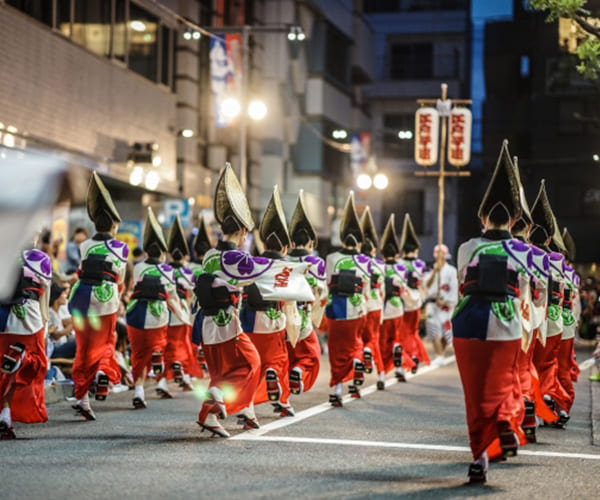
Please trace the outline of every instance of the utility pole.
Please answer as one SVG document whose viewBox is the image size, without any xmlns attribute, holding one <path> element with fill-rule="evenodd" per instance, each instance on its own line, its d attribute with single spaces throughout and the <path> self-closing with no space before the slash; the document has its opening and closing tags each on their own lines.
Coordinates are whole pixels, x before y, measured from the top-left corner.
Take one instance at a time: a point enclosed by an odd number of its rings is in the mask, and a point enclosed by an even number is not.
<svg viewBox="0 0 600 500">
<path fill-rule="evenodd" d="M 242 65 L 241 88 L 241 93 L 240 100 L 243 107 L 239 117 L 239 159 L 240 171 L 239 173 L 241 188 L 246 193 L 247 183 L 247 116 L 246 109 L 248 105 L 248 88 L 249 76 L 248 72 L 249 64 L 249 41 L 250 26 L 246 25 L 241 27 L 242 41 Z"/>
<path fill-rule="evenodd" d="M 447 97 L 447 91 L 448 85 L 445 83 L 441 83 L 441 99 L 417 99 L 417 103 L 421 105 L 436 105 L 438 111 L 441 119 L 441 131 L 439 157 L 439 171 L 416 171 L 415 175 L 421 177 L 438 177 L 438 249 L 443 243 L 443 228 L 444 214 L 445 192 L 445 177 L 467 177 L 472 174 L 468 171 L 463 171 L 447 172 L 445 169 L 448 117 L 450 113 L 451 104 L 471 104 L 472 100 L 460 99 L 449 100 Z M 438 254 L 438 262 L 441 268 L 443 257 L 440 250 Z M 438 298 L 440 294 L 439 286 L 441 273 L 438 273 Z M 417 130 L 414 137 L 417 137 Z"/>
</svg>

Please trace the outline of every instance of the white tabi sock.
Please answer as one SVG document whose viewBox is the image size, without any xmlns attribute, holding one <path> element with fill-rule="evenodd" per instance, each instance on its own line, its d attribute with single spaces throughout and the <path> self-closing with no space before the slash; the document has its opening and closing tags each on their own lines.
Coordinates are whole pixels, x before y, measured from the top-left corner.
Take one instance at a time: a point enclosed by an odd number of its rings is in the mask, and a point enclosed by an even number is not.
<svg viewBox="0 0 600 500">
<path fill-rule="evenodd" d="M 203 423 L 205 425 L 211 427 L 217 427 L 221 425 L 218 422 L 217 417 L 216 415 L 212 413 L 208 413 L 208 414 Z"/>
<path fill-rule="evenodd" d="M 249 419 L 256 419 L 256 417 L 254 409 L 254 404 L 252 403 L 251 402 L 250 406 L 243 409 L 239 412 L 239 415 L 242 415 Z"/>
<path fill-rule="evenodd" d="M 397 367 L 395 371 L 396 371 L 396 373 L 403 375 L 405 374 L 404 369 L 401 367 Z"/>
<path fill-rule="evenodd" d="M 482 465 L 484 469 L 484 471 L 488 471 L 489 460 L 488 458 L 487 451 L 484 451 L 477 459 L 474 463 Z"/>
<path fill-rule="evenodd" d="M 0 413 L 0 420 L 4 422 L 10 427 L 12 426 L 11 414 L 9 406 L 5 408 L 4 407 Z"/>
<path fill-rule="evenodd" d="M 78 401 L 78 403 L 85 411 L 90 410 L 90 408 L 89 397 L 87 393 Z"/>
<path fill-rule="evenodd" d="M 343 387 L 341 383 L 337 383 L 339 384 L 336 384 L 334 391 L 336 395 L 342 397 Z"/>
<path fill-rule="evenodd" d="M 140 398 L 141 400 L 145 400 L 145 397 L 144 386 L 140 385 L 136 385 L 135 387 L 134 398 Z"/>
<path fill-rule="evenodd" d="M 106 375 L 104 374 L 106 373 L 101 370 L 97 372 L 95 378 L 95 382 L 98 383 L 99 376 L 102 375 Z"/>
<path fill-rule="evenodd" d="M 211 396 L 216 402 L 223 403 L 223 395 L 221 390 L 217 387 L 213 387 L 215 386 L 209 388 L 209 393 Z"/>
<path fill-rule="evenodd" d="M 381 372 L 379 372 L 378 379 L 378 380 L 383 382 L 385 379 L 385 372 L 383 371 Z"/>
<path fill-rule="evenodd" d="M 163 377 L 158 383 L 157 385 L 157 389 L 161 389 L 166 392 L 168 392 L 167 382 L 166 377 Z M 137 391 L 137 387 L 136 385 L 136 389 Z"/>
</svg>

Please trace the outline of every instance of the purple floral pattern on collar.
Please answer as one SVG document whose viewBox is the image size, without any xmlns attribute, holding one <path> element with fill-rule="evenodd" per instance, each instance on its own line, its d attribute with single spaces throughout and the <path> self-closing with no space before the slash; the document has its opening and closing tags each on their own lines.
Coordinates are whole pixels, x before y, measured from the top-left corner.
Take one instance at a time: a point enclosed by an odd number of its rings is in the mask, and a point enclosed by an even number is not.
<svg viewBox="0 0 600 500">
<path fill-rule="evenodd" d="M 264 257 L 254 257 L 242 250 L 230 250 L 221 252 L 220 257 L 221 268 L 228 277 L 239 280 L 246 280 L 256 278 L 265 273 L 272 265 L 272 260 Z"/>
<path fill-rule="evenodd" d="M 129 253 L 129 249 L 125 243 L 119 240 L 113 238 L 113 239 L 105 241 L 106 246 L 110 252 L 123 262 L 127 261 Z"/>
<path fill-rule="evenodd" d="M 52 265 L 50 257 L 45 253 L 40 250 L 34 249 L 23 251 L 22 258 L 25 268 L 32 272 L 36 277 L 48 280 L 52 278 Z"/>
<path fill-rule="evenodd" d="M 362 254 L 357 254 L 352 256 L 353 261 L 361 272 L 366 275 L 370 276 L 372 269 L 372 258 L 366 255 Z"/>
<path fill-rule="evenodd" d="M 322 281 L 326 279 L 325 272 L 326 267 L 324 261 L 319 257 L 312 255 L 308 255 L 306 256 L 300 257 L 300 262 L 307 262 L 311 264 L 311 266 L 308 271 L 308 273 L 317 279 Z"/>
</svg>

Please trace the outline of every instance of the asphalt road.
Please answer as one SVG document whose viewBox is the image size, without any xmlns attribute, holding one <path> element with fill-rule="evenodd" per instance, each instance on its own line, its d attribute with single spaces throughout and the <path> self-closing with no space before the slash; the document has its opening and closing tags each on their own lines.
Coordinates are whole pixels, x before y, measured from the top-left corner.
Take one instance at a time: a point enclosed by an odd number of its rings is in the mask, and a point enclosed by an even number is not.
<svg viewBox="0 0 600 500">
<path fill-rule="evenodd" d="M 430 371 L 425 370 L 404 384 L 394 384 L 382 391 L 366 390 L 367 394 L 342 408 L 330 409 L 327 403 L 327 366 L 325 358 L 321 375 L 313 391 L 291 400 L 299 414 L 294 419 L 277 419 L 266 404 L 256 410 L 263 428 L 258 432 L 242 432 L 232 416 L 224 422 L 233 437 L 227 440 L 207 437 L 195 423 L 200 403 L 191 393 L 177 393 L 174 400 L 156 400 L 150 382 L 147 391 L 150 406 L 145 410 L 130 409 L 132 392 L 113 395 L 106 402 L 93 405 L 99 419 L 95 422 L 81 422 L 70 409 L 70 403 L 50 404 L 47 424 L 28 425 L 16 424 L 17 441 L 0 441 L 0 499 L 19 499 L 174 498 L 412 498 L 598 498 L 600 490 L 600 447 L 591 445 L 590 383 L 586 371 L 577 386 L 577 398 L 568 430 L 538 429 L 539 444 L 525 446 L 511 461 L 491 465 L 487 486 L 465 486 L 467 466 L 470 461 L 461 388 L 455 363 Z M 376 380 L 370 375 L 366 387 Z"/>
</svg>

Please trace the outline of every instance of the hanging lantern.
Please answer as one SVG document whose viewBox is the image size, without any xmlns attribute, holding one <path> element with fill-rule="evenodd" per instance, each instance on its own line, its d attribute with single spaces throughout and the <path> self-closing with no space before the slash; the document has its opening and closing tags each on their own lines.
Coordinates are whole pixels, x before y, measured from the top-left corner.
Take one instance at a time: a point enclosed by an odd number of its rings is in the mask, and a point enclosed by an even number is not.
<svg viewBox="0 0 600 500">
<path fill-rule="evenodd" d="M 434 107 L 421 107 L 416 111 L 415 118 L 415 162 L 421 166 L 426 167 L 434 165 L 438 161 L 439 138 L 439 113 Z"/>
<path fill-rule="evenodd" d="M 454 107 L 451 112 L 449 118 L 448 141 L 448 163 L 456 167 L 464 167 L 470 162 L 471 146 L 472 113 L 468 108 L 460 107 Z"/>
</svg>

